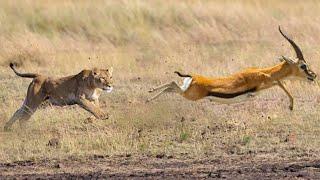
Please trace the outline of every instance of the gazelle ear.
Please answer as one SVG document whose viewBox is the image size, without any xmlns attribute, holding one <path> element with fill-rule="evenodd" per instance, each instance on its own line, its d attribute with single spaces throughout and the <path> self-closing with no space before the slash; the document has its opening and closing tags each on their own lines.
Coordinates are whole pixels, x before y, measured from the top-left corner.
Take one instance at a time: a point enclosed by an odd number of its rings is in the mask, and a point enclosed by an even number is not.
<svg viewBox="0 0 320 180">
<path fill-rule="evenodd" d="M 281 57 L 276 58 L 281 62 L 283 62 L 285 60 Z"/>
<path fill-rule="evenodd" d="M 305 63 L 307 62 L 303 59 L 298 59 L 297 63 L 303 62 L 301 63 Z"/>
<path fill-rule="evenodd" d="M 113 67 L 110 67 L 108 70 L 108 71 L 112 76 L 113 71 Z"/>
<path fill-rule="evenodd" d="M 278 59 L 281 61 L 285 61 L 289 64 L 294 64 L 295 63 L 294 60 L 293 60 L 290 58 L 283 56 L 282 56 Z"/>
</svg>

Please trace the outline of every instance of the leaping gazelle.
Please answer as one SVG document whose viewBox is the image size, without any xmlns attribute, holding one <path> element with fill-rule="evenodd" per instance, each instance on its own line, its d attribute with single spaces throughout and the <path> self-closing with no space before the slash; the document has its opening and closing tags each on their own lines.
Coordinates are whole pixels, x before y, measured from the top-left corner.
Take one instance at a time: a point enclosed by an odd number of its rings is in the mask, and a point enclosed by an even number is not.
<svg viewBox="0 0 320 180">
<path fill-rule="evenodd" d="M 151 92 L 162 89 L 163 90 L 146 101 L 149 102 L 157 98 L 162 94 L 169 92 L 173 92 L 181 94 L 183 97 L 194 101 L 208 96 L 216 98 L 220 100 L 226 100 L 231 103 L 238 98 L 250 98 L 257 92 L 274 86 L 278 86 L 286 93 L 290 100 L 289 110 L 293 110 L 293 97 L 282 83 L 281 80 L 282 80 L 290 76 L 295 77 L 301 77 L 310 81 L 314 81 L 317 75 L 310 68 L 304 58 L 301 50 L 296 43 L 285 35 L 281 30 L 279 25 L 279 31 L 284 38 L 289 42 L 295 51 L 297 58 L 296 62 L 292 59 L 284 56 L 280 57 L 281 63 L 271 67 L 263 68 L 250 68 L 226 77 L 206 77 L 195 74 L 185 74 L 175 71 L 180 77 L 185 77 L 184 82 L 181 87 L 174 81 L 152 89 L 148 92 Z"/>
</svg>

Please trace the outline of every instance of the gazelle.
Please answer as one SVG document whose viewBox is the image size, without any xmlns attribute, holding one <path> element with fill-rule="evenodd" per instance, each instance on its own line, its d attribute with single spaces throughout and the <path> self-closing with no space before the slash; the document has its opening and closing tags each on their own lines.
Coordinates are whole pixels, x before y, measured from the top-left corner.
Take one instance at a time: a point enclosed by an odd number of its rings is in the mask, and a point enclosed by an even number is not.
<svg viewBox="0 0 320 180">
<path fill-rule="evenodd" d="M 207 77 L 195 74 L 183 74 L 177 71 L 174 72 L 185 79 L 182 86 L 180 86 L 174 81 L 152 89 L 148 92 L 156 91 L 161 89 L 163 90 L 146 101 L 149 102 L 155 99 L 164 93 L 173 92 L 180 94 L 187 99 L 195 101 L 209 96 L 219 100 L 223 100 L 228 103 L 231 103 L 239 99 L 243 100 L 255 96 L 255 93 L 264 89 L 270 88 L 274 86 L 279 86 L 286 94 L 289 98 L 290 102 L 289 109 L 293 111 L 293 97 L 283 84 L 281 81 L 290 76 L 295 77 L 301 77 L 310 81 L 314 81 L 317 75 L 312 71 L 304 58 L 301 50 L 296 43 L 285 35 L 281 30 L 279 25 L 279 31 L 284 38 L 289 42 L 295 51 L 297 57 L 297 61 L 284 56 L 280 57 L 281 63 L 271 67 L 263 68 L 249 68 L 237 73 L 224 77 Z"/>
</svg>

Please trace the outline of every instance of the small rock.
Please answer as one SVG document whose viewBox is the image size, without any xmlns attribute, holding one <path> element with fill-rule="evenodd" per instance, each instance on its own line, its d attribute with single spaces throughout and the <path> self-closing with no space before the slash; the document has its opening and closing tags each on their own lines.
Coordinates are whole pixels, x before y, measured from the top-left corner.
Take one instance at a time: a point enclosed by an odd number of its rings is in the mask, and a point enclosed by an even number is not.
<svg viewBox="0 0 320 180">
<path fill-rule="evenodd" d="M 51 139 L 50 139 L 47 145 L 48 146 L 54 147 L 58 147 L 60 144 L 60 140 L 57 138 L 53 138 Z"/>
<path fill-rule="evenodd" d="M 299 174 L 295 177 L 301 178 L 305 176 L 303 174 Z"/>
<path fill-rule="evenodd" d="M 202 131 L 201 134 L 203 137 L 206 133 L 206 131 Z"/>
<path fill-rule="evenodd" d="M 53 167 L 58 168 L 63 168 L 63 165 L 60 163 L 57 164 Z"/>
<path fill-rule="evenodd" d="M 156 157 L 157 158 L 161 159 L 164 158 L 165 154 L 161 153 L 163 154 L 157 154 Z"/>
<path fill-rule="evenodd" d="M 96 159 L 102 159 L 106 156 L 100 155 L 95 154 L 94 156 L 93 154 L 93 158 Z"/>
<path fill-rule="evenodd" d="M 132 155 L 128 153 L 128 154 L 125 155 L 125 157 L 131 157 Z"/>
<path fill-rule="evenodd" d="M 184 122 L 185 121 L 185 117 L 181 117 L 181 122 Z"/>
<path fill-rule="evenodd" d="M 168 155 L 167 157 L 168 159 L 172 159 L 173 157 L 173 155 Z"/>
</svg>

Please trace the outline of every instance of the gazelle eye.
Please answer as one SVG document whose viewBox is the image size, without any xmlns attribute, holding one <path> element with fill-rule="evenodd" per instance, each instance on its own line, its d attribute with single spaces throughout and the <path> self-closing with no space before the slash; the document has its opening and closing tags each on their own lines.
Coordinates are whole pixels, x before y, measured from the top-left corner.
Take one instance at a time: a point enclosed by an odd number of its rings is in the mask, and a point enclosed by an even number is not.
<svg viewBox="0 0 320 180">
<path fill-rule="evenodd" d="M 301 69 L 306 70 L 307 66 L 304 64 L 303 63 L 300 67 Z"/>
</svg>

